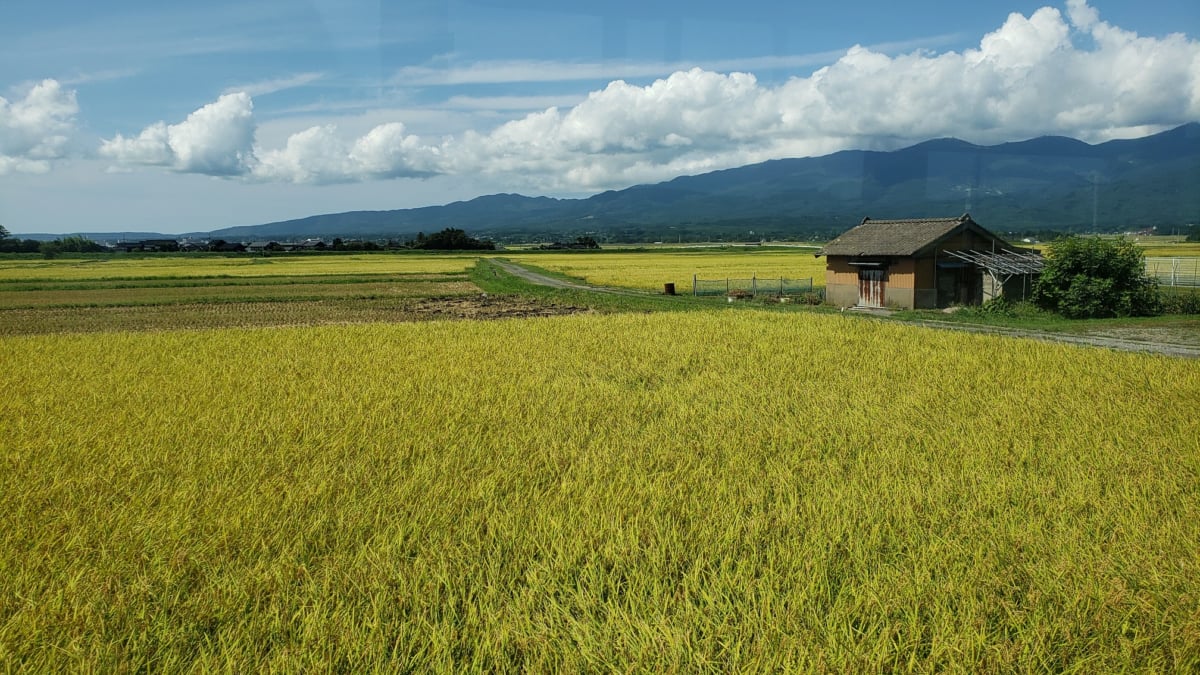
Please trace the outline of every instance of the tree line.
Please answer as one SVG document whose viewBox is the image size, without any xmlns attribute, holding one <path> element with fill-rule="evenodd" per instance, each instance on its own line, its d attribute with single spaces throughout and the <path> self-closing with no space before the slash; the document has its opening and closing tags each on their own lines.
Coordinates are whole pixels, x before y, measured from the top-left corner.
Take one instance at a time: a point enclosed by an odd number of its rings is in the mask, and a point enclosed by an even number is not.
<svg viewBox="0 0 1200 675">
<path fill-rule="evenodd" d="M 474 238 L 459 228 L 447 228 L 429 235 L 420 232 L 412 239 L 405 241 L 390 240 L 384 244 L 372 241 L 334 239 L 331 244 L 318 243 L 314 250 L 353 251 L 371 251 L 409 249 L 424 250 L 495 250 L 496 244 L 490 240 Z M 50 259 L 62 253 L 91 253 L 112 252 L 113 250 L 85 237 L 77 235 L 66 236 L 52 241 L 41 241 L 11 237 L 7 229 L 0 225 L 0 253 L 39 253 Z M 216 238 L 198 250 L 229 253 L 245 251 L 245 245 Z M 282 245 L 272 242 L 268 250 L 284 250 Z M 177 243 L 170 251 L 179 251 Z"/>
<path fill-rule="evenodd" d="M 102 252 L 108 250 L 99 244 L 87 238 L 76 235 L 68 236 L 52 241 L 42 241 L 31 239 L 20 239 L 12 236 L 4 226 L 0 225 L 0 253 L 40 253 L 49 259 L 61 253 L 83 253 Z"/>
</svg>

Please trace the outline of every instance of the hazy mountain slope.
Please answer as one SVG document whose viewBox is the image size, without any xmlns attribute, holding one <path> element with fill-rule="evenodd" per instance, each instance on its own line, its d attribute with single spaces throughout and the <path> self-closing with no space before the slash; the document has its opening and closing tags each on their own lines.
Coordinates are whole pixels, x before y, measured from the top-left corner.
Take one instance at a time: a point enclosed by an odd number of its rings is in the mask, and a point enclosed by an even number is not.
<svg viewBox="0 0 1200 675">
<path fill-rule="evenodd" d="M 750 233 L 780 236 L 835 232 L 860 221 L 863 216 L 902 217 L 972 213 L 979 222 L 998 230 L 1089 228 L 1095 216 L 1096 226 L 1109 229 L 1200 222 L 1200 124 L 1193 123 L 1150 137 L 1091 145 L 1071 138 L 1047 137 L 982 147 L 956 139 L 935 139 L 893 152 L 845 151 L 821 157 L 778 160 L 603 193 L 579 200 L 500 194 L 439 206 L 400 210 L 330 214 L 268 224 L 215 230 L 208 235 L 232 240 L 313 236 L 404 236 L 452 227 L 497 237 L 523 232 L 564 237 L 586 232 L 616 236 L 640 234 L 661 237 L 719 231 L 735 237 Z"/>
</svg>

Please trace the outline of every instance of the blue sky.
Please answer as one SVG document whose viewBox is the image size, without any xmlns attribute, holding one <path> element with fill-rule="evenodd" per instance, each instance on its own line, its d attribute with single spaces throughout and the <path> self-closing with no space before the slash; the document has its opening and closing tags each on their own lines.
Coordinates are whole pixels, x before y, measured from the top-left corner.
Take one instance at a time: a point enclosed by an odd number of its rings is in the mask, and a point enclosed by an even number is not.
<svg viewBox="0 0 1200 675">
<path fill-rule="evenodd" d="M 955 136 L 983 144 L 1057 133 L 1093 141 L 1140 136 L 1200 118 L 1200 4 L 1190 0 L 947 3 L 726 1 L 569 3 L 551 0 L 457 0 L 161 3 L 6 0 L 0 31 L 0 223 L 15 232 L 133 231 L 188 232 L 342 211 L 423 206 L 497 192 L 575 196 L 780 157 L 818 155 L 846 148 L 891 149 L 932 137 Z"/>
</svg>

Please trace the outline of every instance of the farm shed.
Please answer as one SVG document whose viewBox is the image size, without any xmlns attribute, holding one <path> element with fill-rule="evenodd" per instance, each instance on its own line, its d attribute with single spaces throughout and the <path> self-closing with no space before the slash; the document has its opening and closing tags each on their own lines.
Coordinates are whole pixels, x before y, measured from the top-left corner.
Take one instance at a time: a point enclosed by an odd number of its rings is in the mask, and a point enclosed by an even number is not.
<svg viewBox="0 0 1200 675">
<path fill-rule="evenodd" d="M 1028 295 L 1034 277 L 1041 271 L 1042 259 L 1036 252 L 1012 247 L 974 221 L 968 214 L 952 218 L 893 220 L 873 220 L 868 218 L 830 242 L 816 254 L 826 256 L 826 297 L 829 302 L 843 306 L 886 307 L 918 309 L 977 304 L 1000 295 L 1022 298 Z"/>
</svg>

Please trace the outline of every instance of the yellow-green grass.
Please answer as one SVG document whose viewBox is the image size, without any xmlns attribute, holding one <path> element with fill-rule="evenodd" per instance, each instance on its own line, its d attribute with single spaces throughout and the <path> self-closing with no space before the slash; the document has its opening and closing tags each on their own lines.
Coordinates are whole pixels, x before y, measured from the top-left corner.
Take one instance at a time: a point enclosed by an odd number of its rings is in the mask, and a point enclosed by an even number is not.
<svg viewBox="0 0 1200 675">
<path fill-rule="evenodd" d="M 465 670 L 600 671 L 1193 671 L 1200 666 L 1200 469 L 1200 363 L 988 336 L 941 332 L 846 317 L 745 312 L 587 316 L 531 320 L 0 338 L 0 660 L 4 670 L 455 671 Z"/>
<path fill-rule="evenodd" d="M 790 279 L 812 278 L 815 287 L 824 287 L 825 259 L 813 256 L 814 249 L 797 249 L 788 251 L 722 251 L 714 250 L 679 252 L 531 253 L 506 256 L 516 262 L 532 264 L 548 270 L 584 279 L 593 284 L 661 291 L 665 283 L 674 283 L 680 292 L 690 292 L 694 274 L 703 279 L 749 278 L 755 276 L 765 279 L 784 277 Z"/>
<path fill-rule="evenodd" d="M 94 306 L 255 301 L 292 301 L 328 298 L 440 297 L 478 292 L 478 287 L 467 281 L 418 281 L 401 283 L 391 282 L 323 283 L 247 285 L 219 285 L 53 290 L 39 290 L 0 292 L 0 310 L 16 308 L 58 306 Z"/>
<path fill-rule="evenodd" d="M 1157 245 L 1142 245 L 1144 255 L 1147 257 L 1200 257 L 1200 242 L 1180 242 Z"/>
<path fill-rule="evenodd" d="M 0 260 L 0 281 L 176 278 L 221 276 L 244 277 L 346 274 L 445 273 L 462 273 L 472 266 L 480 256 L 475 254 L 411 254 L 331 255 L 255 257 L 201 257 L 169 256 L 150 258 L 122 256 L 48 260 L 16 259 Z"/>
</svg>

